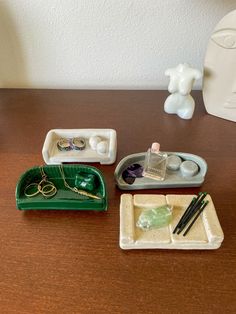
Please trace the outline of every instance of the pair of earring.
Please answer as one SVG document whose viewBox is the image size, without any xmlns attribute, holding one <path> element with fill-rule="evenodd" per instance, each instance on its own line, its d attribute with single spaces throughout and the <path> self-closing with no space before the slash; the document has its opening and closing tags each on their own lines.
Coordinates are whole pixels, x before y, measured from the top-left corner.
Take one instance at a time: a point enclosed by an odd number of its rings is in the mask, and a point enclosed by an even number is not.
<svg viewBox="0 0 236 314">
<path fill-rule="evenodd" d="M 108 147 L 108 142 L 106 140 L 102 140 L 102 138 L 98 136 L 92 136 L 91 138 L 90 136 L 89 143 L 92 150 L 96 150 L 98 154 L 103 154 L 107 153 Z"/>
<path fill-rule="evenodd" d="M 71 139 L 66 138 L 62 138 L 57 142 L 57 146 L 60 151 L 80 150 L 81 150 L 85 149 L 86 145 L 86 142 L 84 138 L 80 137 L 76 137 Z"/>
<path fill-rule="evenodd" d="M 41 194 L 46 198 L 50 198 L 54 196 L 57 192 L 57 189 L 53 182 L 49 181 L 43 169 L 43 167 L 40 167 L 39 169 L 42 177 L 39 183 L 33 182 L 26 186 L 24 192 L 25 196 L 29 198 L 33 197 L 39 194 Z"/>
</svg>

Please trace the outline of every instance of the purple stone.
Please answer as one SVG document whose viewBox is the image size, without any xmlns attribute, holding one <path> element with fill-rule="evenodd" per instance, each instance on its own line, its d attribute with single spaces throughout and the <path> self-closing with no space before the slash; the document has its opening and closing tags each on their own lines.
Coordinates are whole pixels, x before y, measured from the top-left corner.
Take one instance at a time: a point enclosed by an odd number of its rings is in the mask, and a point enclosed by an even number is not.
<svg viewBox="0 0 236 314">
<path fill-rule="evenodd" d="M 143 167 L 141 165 L 137 164 L 133 164 L 129 166 L 122 172 L 122 177 L 125 182 L 131 185 L 132 184 L 133 184 L 136 178 L 140 178 L 144 176 L 142 175 L 143 171 Z"/>
</svg>

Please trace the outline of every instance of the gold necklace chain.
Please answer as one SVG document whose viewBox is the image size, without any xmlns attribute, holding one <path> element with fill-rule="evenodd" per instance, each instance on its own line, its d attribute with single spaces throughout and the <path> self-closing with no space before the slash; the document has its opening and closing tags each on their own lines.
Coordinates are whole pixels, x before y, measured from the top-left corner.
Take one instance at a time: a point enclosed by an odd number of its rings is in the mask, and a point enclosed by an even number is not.
<svg viewBox="0 0 236 314">
<path fill-rule="evenodd" d="M 66 181 L 63 168 L 61 164 L 59 167 L 59 168 L 64 184 L 64 186 L 71 190 L 72 191 L 81 195 L 82 195 L 95 199 L 101 199 L 101 197 L 99 197 L 93 194 L 87 192 L 83 190 L 80 190 L 75 187 L 71 187 Z"/>
</svg>

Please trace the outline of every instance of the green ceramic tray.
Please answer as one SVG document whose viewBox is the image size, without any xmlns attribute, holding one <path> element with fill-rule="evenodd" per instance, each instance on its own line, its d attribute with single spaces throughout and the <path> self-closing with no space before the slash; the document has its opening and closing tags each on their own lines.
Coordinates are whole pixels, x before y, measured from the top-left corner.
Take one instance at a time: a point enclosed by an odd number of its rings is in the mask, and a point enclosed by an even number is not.
<svg viewBox="0 0 236 314">
<path fill-rule="evenodd" d="M 95 188 L 91 193 L 102 198 L 100 199 L 93 199 L 87 196 L 81 195 L 72 191 L 65 187 L 61 173 L 58 165 L 50 165 L 42 166 L 48 180 L 53 182 L 57 189 L 57 193 L 51 198 L 45 198 L 41 193 L 33 197 L 27 197 L 24 193 L 26 187 L 31 183 L 40 182 L 41 178 L 40 167 L 34 167 L 26 171 L 20 178 L 16 187 L 16 205 L 19 210 L 29 210 L 33 209 L 44 210 L 50 209 L 63 210 L 88 210 L 103 211 L 107 210 L 107 193 L 104 178 L 101 172 L 94 167 L 86 165 L 72 164 L 63 165 L 63 169 L 66 181 L 71 187 L 75 187 L 75 177 L 77 173 L 91 174 L 95 175 Z"/>
</svg>

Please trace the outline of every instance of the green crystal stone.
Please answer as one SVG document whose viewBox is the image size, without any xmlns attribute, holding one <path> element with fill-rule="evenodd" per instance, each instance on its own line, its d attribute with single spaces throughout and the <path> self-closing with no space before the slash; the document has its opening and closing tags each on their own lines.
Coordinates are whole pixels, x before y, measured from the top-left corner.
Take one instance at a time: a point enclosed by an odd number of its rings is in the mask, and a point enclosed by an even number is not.
<svg viewBox="0 0 236 314">
<path fill-rule="evenodd" d="M 138 219 L 136 226 L 142 229 L 143 230 L 148 230 L 156 228 L 161 228 L 166 226 L 170 223 L 172 215 L 172 207 L 168 205 L 164 205 L 159 207 L 150 209 L 143 210 Z"/>
<path fill-rule="evenodd" d="M 76 174 L 75 181 L 75 186 L 79 189 L 80 189 L 91 192 L 95 189 L 95 176 L 92 174 Z"/>
</svg>

